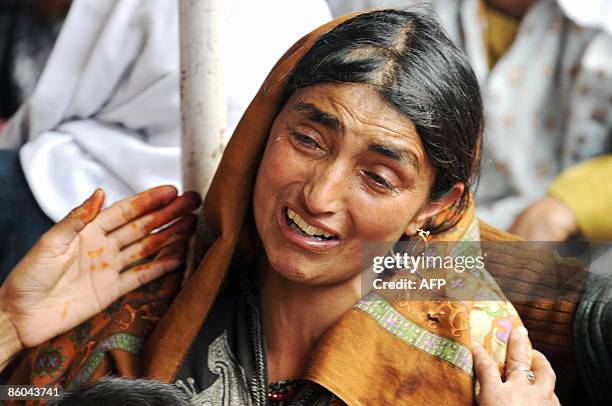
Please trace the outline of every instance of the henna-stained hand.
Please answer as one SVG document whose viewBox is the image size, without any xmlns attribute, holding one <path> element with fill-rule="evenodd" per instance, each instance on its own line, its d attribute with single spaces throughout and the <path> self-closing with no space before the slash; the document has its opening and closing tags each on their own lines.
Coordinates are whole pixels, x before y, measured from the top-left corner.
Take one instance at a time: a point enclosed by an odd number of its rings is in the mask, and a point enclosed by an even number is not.
<svg viewBox="0 0 612 406">
<path fill-rule="evenodd" d="M 186 244 L 196 224 L 196 216 L 190 213 L 200 205 L 201 199 L 195 192 L 189 192 L 177 197 L 177 190 L 172 186 L 161 186 L 120 201 L 101 212 L 105 193 L 100 189 L 59 223 L 50 229 L 11 272 L 0 290 L 0 316 L 9 322 L 22 347 L 32 347 L 74 327 L 98 313 L 124 294 L 181 266 L 184 261 Z"/>
</svg>

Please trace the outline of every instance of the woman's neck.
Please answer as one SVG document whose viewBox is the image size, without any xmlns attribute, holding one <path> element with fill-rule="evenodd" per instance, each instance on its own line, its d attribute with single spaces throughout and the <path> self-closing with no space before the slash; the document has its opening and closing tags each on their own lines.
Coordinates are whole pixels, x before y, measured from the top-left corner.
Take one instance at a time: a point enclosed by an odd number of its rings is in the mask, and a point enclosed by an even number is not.
<svg viewBox="0 0 612 406">
<path fill-rule="evenodd" d="M 359 277 L 335 285 L 319 286 L 305 285 L 288 280 L 272 270 L 260 269 L 260 281 L 268 360 L 268 377 L 270 382 L 289 379 L 298 379 L 303 376 L 312 352 L 317 342 L 329 327 L 337 321 L 360 298 L 360 282 Z"/>
</svg>

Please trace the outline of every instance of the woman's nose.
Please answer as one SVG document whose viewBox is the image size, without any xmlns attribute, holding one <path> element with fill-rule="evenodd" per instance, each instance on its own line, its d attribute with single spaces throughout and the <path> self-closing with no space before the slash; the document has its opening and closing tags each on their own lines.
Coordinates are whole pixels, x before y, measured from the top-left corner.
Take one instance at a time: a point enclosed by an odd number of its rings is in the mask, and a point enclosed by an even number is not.
<svg viewBox="0 0 612 406">
<path fill-rule="evenodd" d="M 303 196 L 305 207 L 311 214 L 330 214 L 335 213 L 341 210 L 344 203 L 344 197 L 348 190 L 349 175 L 347 171 L 339 165 L 330 165 L 320 166 L 313 171 L 311 177 L 305 184 L 303 191 Z"/>
</svg>

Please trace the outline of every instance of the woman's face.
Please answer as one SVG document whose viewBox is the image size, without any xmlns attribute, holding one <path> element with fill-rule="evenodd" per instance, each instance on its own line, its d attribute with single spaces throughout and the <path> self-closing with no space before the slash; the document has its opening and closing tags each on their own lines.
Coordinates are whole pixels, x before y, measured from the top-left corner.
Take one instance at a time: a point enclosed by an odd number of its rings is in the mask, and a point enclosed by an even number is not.
<svg viewBox="0 0 612 406">
<path fill-rule="evenodd" d="M 432 215 L 440 208 L 438 203 L 428 203 L 428 196 L 436 173 L 426 156 L 424 148 L 412 122 L 387 105 L 371 86 L 359 84 L 321 84 L 296 91 L 275 119 L 258 173 L 254 193 L 254 212 L 257 229 L 271 267 L 286 278 L 298 282 L 314 284 L 334 284 L 354 278 L 360 271 L 360 247 L 364 241 L 396 241 L 404 234 L 412 235 Z"/>
</svg>

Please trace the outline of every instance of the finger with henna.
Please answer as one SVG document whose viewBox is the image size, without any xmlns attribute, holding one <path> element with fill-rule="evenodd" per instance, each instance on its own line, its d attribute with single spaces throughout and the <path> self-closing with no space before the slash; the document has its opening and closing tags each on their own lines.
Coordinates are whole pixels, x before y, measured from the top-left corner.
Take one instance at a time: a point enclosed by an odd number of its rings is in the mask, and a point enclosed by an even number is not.
<svg viewBox="0 0 612 406">
<path fill-rule="evenodd" d="M 116 240 L 120 248 L 126 247 L 130 244 L 143 238 L 153 231 L 197 209 L 201 203 L 201 198 L 196 192 L 188 192 L 178 197 L 165 206 L 155 211 L 137 219 L 108 234 L 108 237 Z"/>
<path fill-rule="evenodd" d="M 121 251 L 119 255 L 120 262 L 125 266 L 140 260 L 150 255 L 154 254 L 163 248 L 180 239 L 188 237 L 192 234 L 195 228 L 197 216 L 190 214 L 176 222 L 156 233 L 150 235 L 130 245 Z"/>
<path fill-rule="evenodd" d="M 98 219 L 99 225 L 108 233 L 140 217 L 163 207 L 174 200 L 179 192 L 174 186 L 166 185 L 149 189 L 132 197 L 121 200 L 112 205 L 101 213 Z"/>
</svg>

